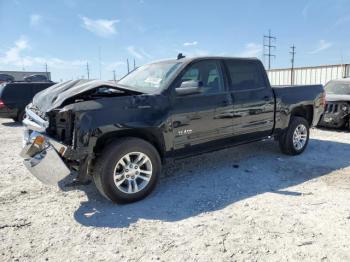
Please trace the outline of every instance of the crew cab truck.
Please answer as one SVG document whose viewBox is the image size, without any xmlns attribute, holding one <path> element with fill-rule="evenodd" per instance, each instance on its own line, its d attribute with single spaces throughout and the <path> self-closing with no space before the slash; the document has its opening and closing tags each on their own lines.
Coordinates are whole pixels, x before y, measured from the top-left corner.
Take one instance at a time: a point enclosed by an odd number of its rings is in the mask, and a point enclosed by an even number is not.
<svg viewBox="0 0 350 262">
<path fill-rule="evenodd" d="M 92 178 L 101 194 L 111 201 L 122 203 L 137 201 L 148 195 L 154 188 L 160 175 L 162 165 L 166 159 L 183 157 L 231 146 L 273 137 L 277 140 L 283 153 L 293 155 L 301 154 L 307 146 L 309 138 L 309 128 L 317 124 L 324 109 L 324 93 L 322 85 L 271 87 L 262 63 L 256 59 L 248 59 L 221 57 L 208 57 L 186 58 L 181 56 L 176 59 L 151 63 L 138 68 L 117 82 L 78 80 L 57 84 L 37 94 L 26 110 L 24 147 L 21 154 L 24 158 L 24 163 L 31 173 L 44 183 L 60 185 L 72 174 L 76 174 L 77 180 L 83 183 Z"/>
</svg>

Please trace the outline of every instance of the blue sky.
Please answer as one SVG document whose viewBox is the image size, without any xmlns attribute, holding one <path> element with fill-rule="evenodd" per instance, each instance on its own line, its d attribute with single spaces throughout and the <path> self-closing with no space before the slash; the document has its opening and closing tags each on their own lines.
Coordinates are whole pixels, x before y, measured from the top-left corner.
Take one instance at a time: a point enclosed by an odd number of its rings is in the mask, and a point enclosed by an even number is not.
<svg viewBox="0 0 350 262">
<path fill-rule="evenodd" d="M 139 65 L 152 61 L 176 56 L 179 51 L 189 56 L 204 55 L 250 56 L 262 58 L 263 33 L 267 35 L 269 28 L 277 38 L 275 54 L 278 56 L 272 62 L 272 68 L 286 67 L 290 66 L 289 48 L 293 43 L 297 47 L 296 66 L 328 64 L 337 63 L 350 63 L 350 0 L 306 0 L 282 1 L 274 0 L 268 1 L 256 0 L 234 1 L 227 0 L 207 1 L 122 0 L 106 1 L 70 0 L 50 1 L 0 0 L 0 70 L 43 70 L 47 64 L 54 80 L 66 80 L 86 76 L 86 61 L 90 66 L 90 77 L 99 78 L 99 50 L 101 50 L 101 70 L 103 79 L 113 79 L 113 69 L 119 78 L 126 73 L 126 59 L 133 60 Z"/>
</svg>

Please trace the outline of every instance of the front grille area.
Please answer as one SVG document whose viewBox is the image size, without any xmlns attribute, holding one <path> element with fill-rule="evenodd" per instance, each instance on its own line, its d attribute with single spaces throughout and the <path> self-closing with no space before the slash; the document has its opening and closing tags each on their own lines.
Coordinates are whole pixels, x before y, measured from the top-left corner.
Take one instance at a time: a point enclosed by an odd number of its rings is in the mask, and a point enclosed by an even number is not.
<svg viewBox="0 0 350 262">
<path fill-rule="evenodd" d="M 325 109 L 325 113 L 337 113 L 340 109 L 340 104 L 336 103 L 328 103 L 330 102 L 326 103 Z"/>
<path fill-rule="evenodd" d="M 74 123 L 74 115 L 71 111 L 67 111 L 61 112 L 59 110 L 55 110 L 47 114 L 50 120 L 49 123 L 49 127 L 47 130 L 48 134 L 52 137 L 61 142 L 67 145 L 72 145 L 73 141 Z"/>
</svg>

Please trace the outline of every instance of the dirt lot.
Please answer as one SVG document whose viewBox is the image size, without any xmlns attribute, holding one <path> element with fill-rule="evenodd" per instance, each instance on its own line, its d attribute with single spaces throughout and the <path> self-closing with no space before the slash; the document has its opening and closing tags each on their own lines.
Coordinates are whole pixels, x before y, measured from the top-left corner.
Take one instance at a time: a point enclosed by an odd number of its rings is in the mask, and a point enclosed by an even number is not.
<svg viewBox="0 0 350 262">
<path fill-rule="evenodd" d="M 93 184 L 86 187 L 71 188 L 65 192 L 44 186 L 25 170 L 18 155 L 21 147 L 22 127 L 8 120 L 0 120 L 0 261 L 43 261 L 47 260 L 72 261 L 80 260 L 103 261 L 185 261 L 350 261 L 350 133 L 312 130 L 312 138 L 306 152 L 302 156 L 288 157 L 281 154 L 276 144 L 269 141 L 239 147 L 189 159 L 165 166 L 165 176 L 154 193 L 143 201 L 128 205 L 113 205 L 99 196 Z"/>
</svg>

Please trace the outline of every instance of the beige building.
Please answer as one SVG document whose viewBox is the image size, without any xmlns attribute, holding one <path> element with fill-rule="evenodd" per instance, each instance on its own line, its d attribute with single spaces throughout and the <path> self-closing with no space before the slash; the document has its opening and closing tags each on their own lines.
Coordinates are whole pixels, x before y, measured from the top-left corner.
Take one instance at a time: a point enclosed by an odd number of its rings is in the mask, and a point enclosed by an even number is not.
<svg viewBox="0 0 350 262">
<path fill-rule="evenodd" d="M 5 74 L 10 75 L 14 77 L 15 81 L 23 81 L 24 77 L 30 76 L 33 75 L 42 75 L 46 76 L 48 80 L 51 80 L 51 73 L 49 72 L 40 72 L 22 71 L 0 71 L 0 74 Z"/>
<path fill-rule="evenodd" d="M 281 69 L 276 69 L 268 70 L 268 76 L 272 85 L 302 85 L 317 84 L 321 84 L 325 85 L 329 81 L 334 79 L 338 79 L 350 77 L 350 64 L 337 64 L 333 65 L 328 65 L 309 67 L 298 67 L 293 69 L 289 68 Z"/>
</svg>

